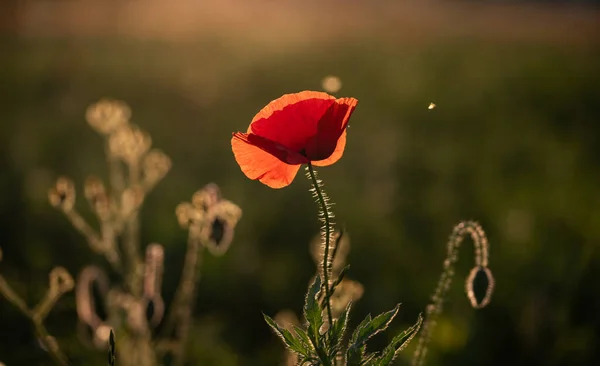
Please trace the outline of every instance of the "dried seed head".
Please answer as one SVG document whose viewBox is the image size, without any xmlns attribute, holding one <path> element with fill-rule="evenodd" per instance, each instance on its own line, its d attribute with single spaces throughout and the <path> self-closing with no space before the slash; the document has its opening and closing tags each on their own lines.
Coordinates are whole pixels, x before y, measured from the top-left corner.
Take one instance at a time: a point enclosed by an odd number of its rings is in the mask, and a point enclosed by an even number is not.
<svg viewBox="0 0 600 366">
<path fill-rule="evenodd" d="M 179 223 L 182 228 L 188 228 L 192 225 L 198 225 L 204 220 L 205 216 L 205 212 L 197 208 L 188 202 L 184 202 L 179 204 L 176 208 L 176 213 L 177 219 Z"/>
<path fill-rule="evenodd" d="M 345 309 L 350 302 L 350 301 L 355 302 L 361 298 L 364 292 L 364 288 L 362 284 L 348 279 L 343 279 L 337 287 L 336 287 L 335 291 L 331 297 L 331 306 L 334 317 L 338 317 Z"/>
<path fill-rule="evenodd" d="M 229 221 L 223 217 L 210 215 L 207 222 L 202 228 L 201 234 L 202 242 L 212 254 L 218 256 L 223 254 L 226 252 L 232 241 L 234 232 L 233 227 Z"/>
<path fill-rule="evenodd" d="M 139 209 L 143 202 L 145 197 L 143 190 L 139 187 L 135 186 L 124 190 L 121 197 L 121 215 L 124 217 L 128 217 L 134 212 Z"/>
<path fill-rule="evenodd" d="M 190 224 L 191 220 L 191 216 L 190 213 L 193 209 L 193 207 L 190 203 L 186 202 L 182 202 L 184 203 L 181 203 L 177 206 L 175 211 L 176 215 L 179 225 L 183 228 L 188 228 Z"/>
<path fill-rule="evenodd" d="M 95 129 L 99 133 L 107 135 L 115 131 L 119 127 L 128 123 L 131 116 L 131 111 L 129 107 L 125 102 L 116 100 L 104 99 L 96 103 L 89 106 L 86 112 L 86 118 L 91 127 Z"/>
<path fill-rule="evenodd" d="M 236 226 L 242 215 L 242 211 L 241 208 L 232 202 L 227 200 L 222 200 L 210 210 L 214 215 L 222 218 L 228 222 L 233 228 Z"/>
<path fill-rule="evenodd" d="M 217 204 L 210 207 L 206 215 L 206 223 L 202 226 L 201 237 L 203 243 L 213 255 L 221 255 L 225 253 L 230 245 L 234 235 L 234 229 L 242 215 L 242 210 L 235 204 L 227 200 L 220 200 Z"/>
<path fill-rule="evenodd" d="M 125 125 L 122 126 L 112 133 L 109 139 L 109 151 L 111 155 L 121 159 L 130 165 L 138 163 L 140 159 L 149 149 L 151 145 L 151 136 L 134 125 Z"/>
<path fill-rule="evenodd" d="M 161 180 L 167 173 L 170 169 L 172 164 L 170 158 L 165 154 L 161 151 L 157 149 L 153 149 L 144 157 L 143 162 L 143 172 L 146 180 L 148 184 L 152 185 Z"/>
<path fill-rule="evenodd" d="M 107 219 L 110 214 L 110 201 L 106 192 L 105 187 L 102 181 L 97 177 L 93 176 L 89 176 L 86 180 L 84 187 L 84 193 L 93 211 L 102 219 Z"/>
<path fill-rule="evenodd" d="M 85 182 L 84 189 L 85 197 L 91 200 L 95 200 L 98 196 L 106 194 L 105 188 L 103 182 L 98 177 L 94 176 L 88 176 Z"/>
<path fill-rule="evenodd" d="M 72 277 L 67 270 L 63 267 L 56 267 L 51 270 L 49 277 L 50 291 L 56 293 L 62 294 L 72 290 L 74 286 L 74 281 Z"/>
<path fill-rule="evenodd" d="M 73 208 L 75 201 L 75 189 L 73 181 L 68 178 L 64 177 L 59 177 L 56 182 L 55 187 L 51 188 L 48 193 L 49 201 L 53 207 L 62 209 L 64 211 L 69 211 Z"/>
<path fill-rule="evenodd" d="M 204 187 L 200 190 L 194 193 L 192 197 L 192 204 L 196 207 L 205 211 L 207 211 L 219 202 L 221 198 L 221 193 L 218 185 L 213 183 L 209 183 Z"/>
</svg>

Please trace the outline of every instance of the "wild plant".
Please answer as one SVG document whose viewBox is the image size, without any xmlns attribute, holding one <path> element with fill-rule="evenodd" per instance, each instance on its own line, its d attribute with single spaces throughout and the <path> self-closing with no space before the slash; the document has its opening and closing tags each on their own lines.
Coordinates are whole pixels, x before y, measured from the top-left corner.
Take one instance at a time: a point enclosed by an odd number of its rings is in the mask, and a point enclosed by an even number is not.
<svg viewBox="0 0 600 366">
<path fill-rule="evenodd" d="M 50 288 L 45 298 L 31 310 L 0 275 L 0 292 L 31 320 L 41 343 L 58 365 L 67 365 L 70 361 L 42 324 L 45 317 L 62 294 L 75 288 L 77 314 L 83 338 L 96 348 L 105 349 L 109 342 L 109 365 L 148 366 L 159 365 L 167 354 L 171 354 L 174 365 L 183 365 L 202 258 L 205 251 L 217 256 L 223 255 L 231 243 L 236 225 L 241 216 L 241 209 L 233 203 L 222 198 L 219 186 L 210 183 L 192 195 L 191 202 L 180 203 L 174 211 L 179 224 L 188 231 L 187 247 L 180 280 L 172 304 L 167 308 L 161 295 L 164 266 L 164 247 L 157 243 L 142 245 L 140 238 L 140 211 L 147 196 L 171 168 L 171 159 L 159 149 L 152 149 L 152 140 L 148 133 L 130 122 L 131 110 L 124 102 L 113 100 L 102 100 L 88 107 L 86 114 L 87 123 L 104 138 L 109 174 L 108 188 L 97 176 L 89 176 L 84 183 L 84 195 L 98 222 L 96 229 L 79 212 L 75 205 L 76 191 L 74 182 L 66 177 L 59 177 L 49 192 L 49 202 L 64 214 L 74 227 L 86 240 L 91 250 L 105 258 L 107 269 L 96 266 L 86 266 L 75 281 L 63 267 L 56 267 L 50 274 Z M 94 288 L 98 290 L 102 297 L 96 298 Z M 115 352 L 115 342 L 119 344 L 120 352 Z M 96 309 L 98 303 L 104 309 Z"/>
<path fill-rule="evenodd" d="M 394 337 L 388 346 L 378 352 L 367 352 L 367 341 L 376 334 L 385 330 L 398 313 L 401 304 L 396 305 L 393 309 L 373 317 L 369 313 L 348 338 L 348 320 L 353 298 L 347 295 L 341 310 L 333 295 L 342 293 L 341 286 L 349 267 L 334 272 L 337 252 L 344 232 L 335 233 L 332 203 L 314 167 L 331 165 L 342 157 L 346 143 L 348 122 L 359 101 L 353 98 L 337 98 L 321 92 L 304 91 L 296 94 L 287 94 L 271 102 L 254 117 L 246 133 L 234 133 L 231 142 L 234 156 L 244 174 L 252 180 L 257 180 L 272 188 L 283 188 L 292 182 L 302 165 L 306 165 L 306 175 L 312 185 L 310 191 L 319 208 L 318 217 L 321 224 L 321 246 L 318 273 L 310 284 L 305 298 L 301 325 L 294 324 L 293 316 L 286 316 L 290 320 L 283 326 L 265 314 L 265 320 L 293 356 L 288 357 L 288 362 L 294 362 L 299 365 L 348 366 L 378 366 L 391 365 L 396 357 L 409 343 L 423 327 L 413 359 L 413 365 L 423 365 L 427 352 L 427 344 L 442 308 L 444 298 L 450 286 L 454 271 L 454 264 L 458 258 L 458 248 L 465 234 L 470 234 L 475 244 L 475 266 L 466 280 L 467 294 L 474 308 L 481 308 L 489 303 L 495 282 L 488 267 L 488 244 L 483 231 L 479 225 L 473 222 L 463 222 L 456 226 L 448 245 L 448 255 L 444 263 L 444 270 L 432 298 L 432 303 L 426 307 L 425 322 L 420 314 L 415 324 Z M 484 273 L 489 281 L 484 300 L 478 301 L 473 290 L 473 283 L 477 273 Z"/>
</svg>

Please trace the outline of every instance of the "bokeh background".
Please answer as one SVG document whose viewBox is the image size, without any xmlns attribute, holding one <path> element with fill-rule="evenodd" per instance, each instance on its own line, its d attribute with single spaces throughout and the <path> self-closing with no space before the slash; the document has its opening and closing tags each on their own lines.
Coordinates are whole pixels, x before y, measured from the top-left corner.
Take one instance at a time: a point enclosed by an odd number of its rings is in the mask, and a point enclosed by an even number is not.
<svg viewBox="0 0 600 366">
<path fill-rule="evenodd" d="M 252 116 L 271 99 L 290 92 L 321 89 L 324 76 L 335 75 L 343 82 L 338 96 L 353 96 L 361 101 L 351 120 L 345 157 L 335 165 L 319 171 L 334 202 L 338 222 L 347 228 L 351 237 L 350 277 L 366 286 L 364 296 L 356 305 L 351 323 L 356 324 L 369 312 L 382 312 L 402 301 L 403 306 L 389 333 L 375 337 L 371 349 L 382 347 L 393 333 L 412 323 L 427 302 L 442 268 L 446 240 L 454 224 L 463 219 L 477 219 L 486 230 L 491 246 L 490 266 L 498 282 L 491 306 L 479 311 L 471 310 L 461 284 L 473 262 L 470 242 L 464 247 L 446 309 L 431 343 L 429 365 L 591 365 L 600 358 L 600 73 L 600 11 L 596 2 L 572 1 L 200 1 L 5 1 L 0 4 L 0 243 L 3 253 L 0 272 L 31 305 L 37 302 L 47 287 L 47 273 L 58 264 L 75 274 L 91 262 L 104 266 L 61 214 L 47 203 L 47 191 L 59 174 L 73 177 L 79 191 L 88 173 L 107 177 L 101 138 L 84 122 L 85 107 L 104 96 L 122 99 L 131 104 L 134 122 L 152 134 L 153 144 L 173 158 L 173 169 L 146 202 L 142 212 L 142 241 L 165 244 L 167 252 L 164 297 L 172 298 L 185 250 L 186 232 L 178 227 L 173 208 L 209 181 L 219 184 L 225 196 L 244 210 L 233 245 L 223 258 L 206 257 L 195 312 L 191 358 L 196 365 L 278 365 L 283 358 L 283 347 L 263 322 L 261 311 L 271 315 L 284 308 L 300 312 L 306 285 L 315 270 L 308 248 L 319 227 L 307 180 L 300 174 L 290 187 L 276 191 L 244 177 L 230 152 L 231 131 L 245 130 Z M 7 365 L 43 365 L 49 362 L 24 317 L 2 298 L 0 302 L 0 360 Z M 73 293 L 66 295 L 53 310 L 46 325 L 77 365 L 104 365 L 106 352 L 86 348 L 77 338 Z M 412 348 L 396 363 L 407 365 Z"/>
</svg>

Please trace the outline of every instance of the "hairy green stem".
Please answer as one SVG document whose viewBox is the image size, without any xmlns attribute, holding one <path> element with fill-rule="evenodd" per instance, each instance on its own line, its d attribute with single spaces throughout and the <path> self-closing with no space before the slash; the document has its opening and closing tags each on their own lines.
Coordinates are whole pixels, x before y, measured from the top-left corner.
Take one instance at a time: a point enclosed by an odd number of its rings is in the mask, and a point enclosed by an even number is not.
<svg viewBox="0 0 600 366">
<path fill-rule="evenodd" d="M 329 267 L 328 263 L 330 240 L 330 231 L 331 231 L 329 214 L 327 205 L 325 201 L 323 193 L 317 181 L 315 172 L 310 161 L 307 165 L 312 183 L 317 195 L 320 204 L 322 208 L 325 225 L 325 243 L 323 259 L 323 274 L 325 286 L 325 299 L 329 324 L 331 328 L 333 318 L 331 308 L 330 300 L 329 277 Z"/>
</svg>

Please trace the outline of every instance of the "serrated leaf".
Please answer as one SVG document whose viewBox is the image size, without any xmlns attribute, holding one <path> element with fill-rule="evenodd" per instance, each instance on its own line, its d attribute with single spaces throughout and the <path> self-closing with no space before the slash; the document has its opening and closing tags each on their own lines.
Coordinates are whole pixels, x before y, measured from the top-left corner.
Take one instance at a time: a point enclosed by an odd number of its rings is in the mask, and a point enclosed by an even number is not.
<svg viewBox="0 0 600 366">
<path fill-rule="evenodd" d="M 319 328 L 323 325 L 323 321 L 321 309 L 318 302 L 317 297 L 320 291 L 322 282 L 320 277 L 318 274 L 315 279 L 309 288 L 305 299 L 304 312 L 304 317 L 308 324 L 309 338 L 310 336 L 314 343 L 319 337 Z"/>
<path fill-rule="evenodd" d="M 288 330 L 278 325 L 272 318 L 265 314 L 263 314 L 264 318 L 268 325 L 272 328 L 275 333 L 285 344 L 289 350 L 293 352 L 301 355 L 307 357 L 311 356 L 311 351 L 304 342 L 301 337 L 296 337 Z"/>
<path fill-rule="evenodd" d="M 338 319 L 334 320 L 332 326 L 329 331 L 329 335 L 330 345 L 335 345 L 339 344 L 342 340 L 345 331 L 347 327 L 348 316 L 353 302 L 349 302 L 345 309 L 341 314 Z"/>
<path fill-rule="evenodd" d="M 297 337 L 306 345 L 309 350 L 312 350 L 312 347 L 311 342 L 307 333 L 306 330 L 303 329 L 295 325 L 293 325 L 294 332 L 295 332 Z"/>
<path fill-rule="evenodd" d="M 372 363 L 376 356 L 376 354 L 372 354 L 364 354 L 361 361 L 360 365 L 363 366 L 373 366 Z"/>
<path fill-rule="evenodd" d="M 345 309 L 337 320 L 334 321 L 333 324 L 328 333 L 329 353 L 330 358 L 334 358 L 337 353 L 341 350 L 342 346 L 341 344 L 343 339 L 344 334 L 347 327 L 348 316 L 351 308 L 352 303 L 350 301 Z"/>
<path fill-rule="evenodd" d="M 376 361 L 375 366 L 389 366 L 393 361 L 399 352 L 403 350 L 409 343 L 412 339 L 418 332 L 422 324 L 423 320 L 422 315 L 420 314 L 416 323 L 412 326 L 401 333 L 394 337 L 390 344 L 383 350 L 381 355 Z"/>
<path fill-rule="evenodd" d="M 399 310 L 400 304 L 397 304 L 395 308 L 387 312 L 382 313 L 364 324 L 361 323 L 362 327 L 361 328 L 360 324 L 356 331 L 356 337 L 353 341 L 350 347 L 359 347 L 366 343 L 368 339 L 369 339 L 376 334 L 386 329 L 390 323 L 394 318 L 397 314 Z"/>
<path fill-rule="evenodd" d="M 358 347 L 348 348 L 346 355 L 346 358 L 347 366 L 360 366 L 362 363 L 362 361 L 366 351 L 366 347 L 364 344 L 362 347 Z"/>
<path fill-rule="evenodd" d="M 357 327 L 353 333 L 350 341 L 350 345 L 353 344 L 355 344 L 358 337 L 359 331 L 359 330 L 363 328 L 372 320 L 371 315 L 372 314 L 368 314 L 361 322 Z"/>
</svg>

